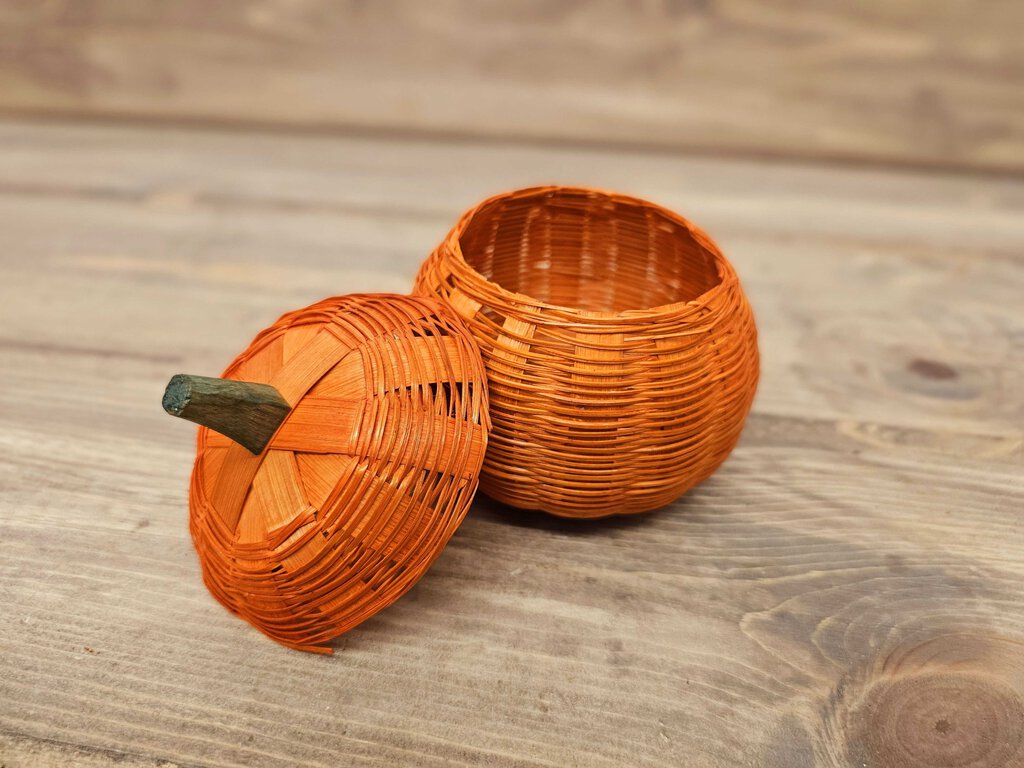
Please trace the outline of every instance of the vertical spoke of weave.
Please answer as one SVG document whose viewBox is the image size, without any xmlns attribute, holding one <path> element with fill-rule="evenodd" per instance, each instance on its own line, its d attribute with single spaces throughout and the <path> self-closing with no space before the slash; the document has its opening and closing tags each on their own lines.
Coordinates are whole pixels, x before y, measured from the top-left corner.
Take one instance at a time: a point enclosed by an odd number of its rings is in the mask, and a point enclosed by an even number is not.
<svg viewBox="0 0 1024 768">
<path fill-rule="evenodd" d="M 732 267 L 706 233 L 678 215 L 644 200 L 594 190 L 545 186 L 496 196 L 467 212 L 421 268 L 414 289 L 417 294 L 443 298 L 462 316 L 480 345 L 489 380 L 493 429 L 481 480 L 482 490 L 504 503 L 570 517 L 594 517 L 645 512 L 667 504 L 710 475 L 725 460 L 737 442 L 757 387 L 759 368 L 755 320 Z"/>
<path fill-rule="evenodd" d="M 224 605 L 279 642 L 303 650 L 330 652 L 323 644 L 394 602 L 424 574 L 464 518 L 476 489 L 489 429 L 485 374 L 477 346 L 457 314 L 440 301 L 383 294 L 333 298 L 282 317 L 227 368 L 223 377 L 271 385 L 294 406 L 258 456 L 213 431 L 201 427 L 190 493 L 190 527 L 208 588 Z"/>
</svg>

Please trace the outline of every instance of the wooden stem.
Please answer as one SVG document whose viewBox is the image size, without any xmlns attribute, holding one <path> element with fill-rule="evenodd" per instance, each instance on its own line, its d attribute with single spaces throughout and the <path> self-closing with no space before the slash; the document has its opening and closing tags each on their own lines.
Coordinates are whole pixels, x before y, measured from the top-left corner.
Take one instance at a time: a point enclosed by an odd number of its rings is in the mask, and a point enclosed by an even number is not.
<svg viewBox="0 0 1024 768">
<path fill-rule="evenodd" d="M 179 374 L 172 377 L 163 395 L 163 408 L 170 414 L 207 427 L 233 440 L 254 454 L 260 454 L 292 408 L 274 387 L 264 384 Z"/>
</svg>

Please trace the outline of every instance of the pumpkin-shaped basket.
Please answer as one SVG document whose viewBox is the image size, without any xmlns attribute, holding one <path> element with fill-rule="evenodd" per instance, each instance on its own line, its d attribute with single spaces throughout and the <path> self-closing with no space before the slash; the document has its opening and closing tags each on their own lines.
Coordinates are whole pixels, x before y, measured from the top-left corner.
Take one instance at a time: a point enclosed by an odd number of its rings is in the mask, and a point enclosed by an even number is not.
<svg viewBox="0 0 1024 768">
<path fill-rule="evenodd" d="M 462 316 L 479 344 L 486 366 L 493 428 L 481 478 L 481 490 L 503 503 L 569 517 L 594 517 L 645 512 L 667 504 L 713 473 L 735 447 L 756 390 L 759 366 L 755 321 L 733 268 L 707 234 L 682 217 L 640 199 L 583 188 L 541 187 L 498 195 L 469 210 L 420 269 L 413 292 L 442 298 Z"/>
<path fill-rule="evenodd" d="M 486 446 L 488 422 L 484 373 L 477 346 L 458 317 L 439 300 L 391 295 L 354 295 L 330 299 L 285 315 L 258 336 L 218 379 L 180 375 L 172 378 L 164 397 L 165 410 L 201 424 L 190 492 L 190 528 L 207 587 L 223 605 L 280 643 L 303 650 L 330 652 L 326 643 L 400 598 L 429 568 L 464 518 L 474 494 Z"/>
</svg>

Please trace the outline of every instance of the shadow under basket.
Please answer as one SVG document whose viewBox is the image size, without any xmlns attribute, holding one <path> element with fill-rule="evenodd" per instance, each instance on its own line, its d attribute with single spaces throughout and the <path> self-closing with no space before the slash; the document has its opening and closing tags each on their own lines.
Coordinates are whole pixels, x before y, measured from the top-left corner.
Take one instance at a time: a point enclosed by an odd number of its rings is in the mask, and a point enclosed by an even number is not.
<svg viewBox="0 0 1024 768">
<path fill-rule="evenodd" d="M 493 428 L 481 476 L 481 490 L 502 503 L 568 517 L 590 518 L 650 511 L 669 503 L 715 472 L 737 443 L 757 386 L 759 366 L 755 321 L 733 268 L 706 233 L 673 212 L 639 199 L 583 188 L 539 187 L 495 196 L 467 212 L 420 269 L 414 293 L 442 298 L 463 317 L 481 348 L 488 380 Z"/>
</svg>

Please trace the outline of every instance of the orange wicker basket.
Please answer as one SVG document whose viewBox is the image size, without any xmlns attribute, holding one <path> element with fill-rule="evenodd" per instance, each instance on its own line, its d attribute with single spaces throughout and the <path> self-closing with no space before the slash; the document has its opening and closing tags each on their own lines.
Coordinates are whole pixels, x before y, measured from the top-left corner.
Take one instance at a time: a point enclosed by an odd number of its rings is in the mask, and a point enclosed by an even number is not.
<svg viewBox="0 0 1024 768">
<path fill-rule="evenodd" d="M 489 429 L 484 372 L 477 346 L 459 318 L 438 300 L 382 294 L 333 298 L 283 316 L 228 367 L 222 380 L 207 379 L 217 408 L 230 396 L 235 409 L 219 420 L 238 429 L 274 406 L 276 394 L 286 416 L 267 433 L 265 444 L 246 447 L 202 426 L 190 492 L 190 527 L 208 589 L 225 606 L 280 643 L 299 649 L 330 652 L 321 644 L 351 628 L 399 598 L 424 574 L 462 521 L 476 489 Z M 187 415 L 197 394 L 174 395 L 174 378 L 164 404 L 174 414 L 212 425 L 218 417 Z"/>
<path fill-rule="evenodd" d="M 569 517 L 594 517 L 645 512 L 665 505 L 711 475 L 736 445 L 757 386 L 759 363 L 754 318 L 733 268 L 706 234 L 679 215 L 640 199 L 583 188 L 543 187 L 497 195 L 467 212 L 418 272 L 414 293 L 443 297 L 466 321 L 480 346 L 487 372 L 493 429 L 482 472 L 481 489 L 500 502 Z"/>
</svg>

